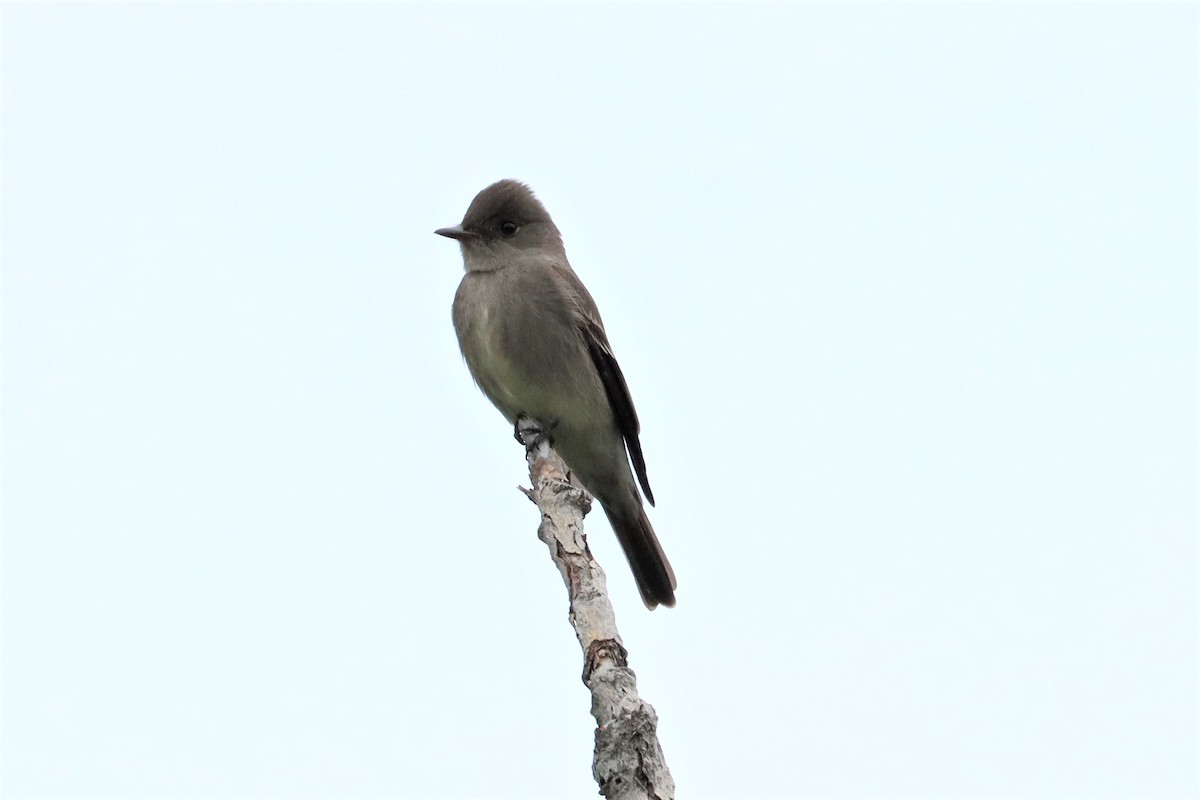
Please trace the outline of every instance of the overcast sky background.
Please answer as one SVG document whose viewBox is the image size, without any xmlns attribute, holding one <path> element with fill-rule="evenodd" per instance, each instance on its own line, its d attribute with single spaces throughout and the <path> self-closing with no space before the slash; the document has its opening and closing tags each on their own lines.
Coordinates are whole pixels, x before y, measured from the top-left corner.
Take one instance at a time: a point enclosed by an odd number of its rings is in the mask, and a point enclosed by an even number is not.
<svg viewBox="0 0 1200 800">
<path fill-rule="evenodd" d="M 556 218 L 574 266 L 596 297 L 637 405 L 657 508 L 650 513 L 679 578 L 678 608 L 645 611 L 603 516 L 588 519 L 643 695 L 659 712 L 661 741 L 682 797 L 1193 796 L 1197 791 L 1197 7 L 1178 4 L 269 5 L 4 5 L 2 23 L 3 491 L 0 775 L 8 797 L 591 797 L 592 719 L 560 578 L 535 535 L 538 513 L 514 488 L 527 479 L 521 450 L 462 365 L 448 313 L 462 267 L 457 245 L 431 232 L 458 221 L 477 190 L 504 176 L 529 181 Z"/>
</svg>

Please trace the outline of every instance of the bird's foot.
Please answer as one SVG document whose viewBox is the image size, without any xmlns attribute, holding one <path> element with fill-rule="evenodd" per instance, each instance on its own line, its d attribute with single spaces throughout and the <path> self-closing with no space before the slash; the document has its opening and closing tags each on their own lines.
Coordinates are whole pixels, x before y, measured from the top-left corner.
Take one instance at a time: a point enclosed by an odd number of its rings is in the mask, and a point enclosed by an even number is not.
<svg viewBox="0 0 1200 800">
<path fill-rule="evenodd" d="M 519 415 L 514 426 L 514 438 L 529 450 L 539 447 L 544 441 L 547 445 L 552 445 L 552 433 L 555 425 L 554 421 L 547 425 L 539 421 L 524 415 Z"/>
</svg>

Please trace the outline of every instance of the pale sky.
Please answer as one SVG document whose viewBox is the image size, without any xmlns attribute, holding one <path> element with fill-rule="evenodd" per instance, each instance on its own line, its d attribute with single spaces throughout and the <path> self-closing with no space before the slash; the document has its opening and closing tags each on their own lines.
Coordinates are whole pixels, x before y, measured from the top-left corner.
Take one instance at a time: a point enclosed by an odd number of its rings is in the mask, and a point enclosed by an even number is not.
<svg viewBox="0 0 1200 800">
<path fill-rule="evenodd" d="M 653 705 L 680 797 L 1181 797 L 1197 795 L 1197 35 L 1195 4 L 289 4 L 5 4 L 2 14 L 2 538 L 0 542 L 0 792 L 28 798 L 592 797 L 592 718 L 560 577 L 536 537 L 537 512 L 515 487 L 527 481 L 522 451 L 462 365 L 448 312 L 462 268 L 457 246 L 431 231 L 458 222 L 475 192 L 501 177 L 528 181 L 556 218 L 573 264 L 596 298 L 636 403 L 657 507 L 649 512 L 679 579 L 678 608 L 646 612 L 602 514 L 588 519 L 643 697 Z"/>
</svg>

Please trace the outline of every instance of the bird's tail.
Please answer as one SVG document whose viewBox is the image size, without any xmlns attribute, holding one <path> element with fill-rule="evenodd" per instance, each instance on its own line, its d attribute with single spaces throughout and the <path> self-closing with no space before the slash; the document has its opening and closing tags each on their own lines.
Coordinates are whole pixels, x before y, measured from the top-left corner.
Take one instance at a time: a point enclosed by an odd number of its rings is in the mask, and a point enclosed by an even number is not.
<svg viewBox="0 0 1200 800">
<path fill-rule="evenodd" d="M 648 519 L 643 508 L 637 503 L 629 514 L 603 505 L 606 514 L 630 565 L 644 603 L 650 610 L 660 605 L 674 607 L 676 580 L 672 569 Z"/>
</svg>

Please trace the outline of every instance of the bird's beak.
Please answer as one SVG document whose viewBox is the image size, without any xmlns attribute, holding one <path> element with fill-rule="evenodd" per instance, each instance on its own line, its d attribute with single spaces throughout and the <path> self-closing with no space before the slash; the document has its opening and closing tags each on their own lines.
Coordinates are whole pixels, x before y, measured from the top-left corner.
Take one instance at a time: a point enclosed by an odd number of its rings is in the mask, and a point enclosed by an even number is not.
<svg viewBox="0 0 1200 800">
<path fill-rule="evenodd" d="M 436 234 L 457 240 L 461 242 L 476 238 L 477 234 L 463 229 L 459 224 L 451 227 L 442 228 L 435 231 Z"/>
</svg>

